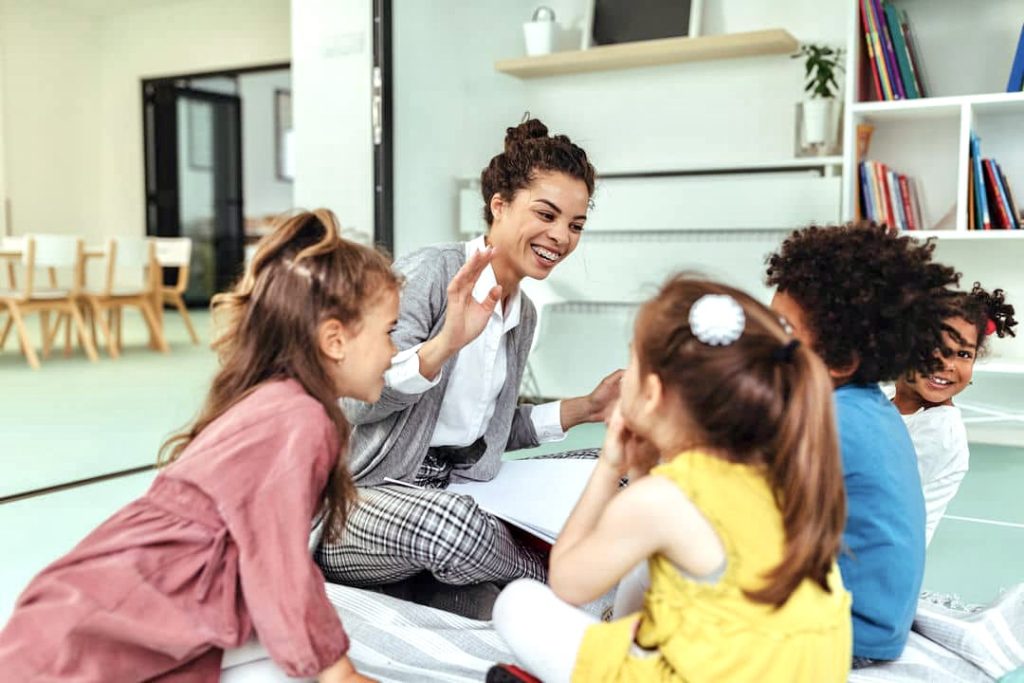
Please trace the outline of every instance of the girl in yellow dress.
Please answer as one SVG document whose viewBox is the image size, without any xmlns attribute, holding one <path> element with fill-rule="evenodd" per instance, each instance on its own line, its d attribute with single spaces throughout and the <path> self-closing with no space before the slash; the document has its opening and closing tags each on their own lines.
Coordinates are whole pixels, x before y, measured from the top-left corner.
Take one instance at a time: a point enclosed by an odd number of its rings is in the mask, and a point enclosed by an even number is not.
<svg viewBox="0 0 1024 683">
<path fill-rule="evenodd" d="M 623 379 L 620 402 L 610 419 L 600 461 L 551 554 L 550 587 L 523 579 L 507 586 L 494 607 L 494 624 L 523 666 L 546 683 L 565 681 L 780 681 L 845 682 L 851 659 L 850 597 L 843 587 L 836 562 L 845 516 L 845 500 L 832 403 L 832 387 L 825 367 L 810 349 L 799 345 L 776 315 L 743 292 L 718 284 L 677 275 L 641 309 L 636 323 L 629 367 Z M 647 572 L 642 600 L 631 613 L 608 623 L 597 622 L 576 607 L 603 595 L 644 561 Z M 619 479 L 626 474 L 632 483 L 620 490 Z"/>
</svg>

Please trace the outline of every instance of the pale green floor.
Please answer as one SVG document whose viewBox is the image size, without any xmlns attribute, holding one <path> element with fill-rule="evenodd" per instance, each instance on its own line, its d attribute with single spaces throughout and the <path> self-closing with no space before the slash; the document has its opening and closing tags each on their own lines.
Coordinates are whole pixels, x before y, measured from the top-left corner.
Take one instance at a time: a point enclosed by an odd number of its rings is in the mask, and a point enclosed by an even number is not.
<svg viewBox="0 0 1024 683">
<path fill-rule="evenodd" d="M 216 363 L 209 347 L 209 315 L 198 311 L 195 316 L 205 343 L 199 347 L 191 346 L 175 313 L 168 314 L 167 325 L 173 352 L 162 356 L 146 349 L 136 320 L 127 319 L 125 355 L 116 362 L 102 355 L 100 363 L 90 364 L 80 355 L 68 360 L 56 354 L 37 372 L 30 371 L 10 341 L 0 360 L 0 496 L 151 464 L 162 439 L 187 422 L 199 407 Z M 1024 449 L 973 444 L 971 470 L 930 545 L 924 587 L 929 590 L 958 593 L 966 602 L 988 602 L 1003 588 L 1024 580 L 1024 497 L 1019 494 L 1024 477 Z M 155 474 L 148 471 L 0 504 L 0 625 L 4 621 L 18 593 L 33 574 L 73 546 L 104 518 L 143 492 Z M 520 456 L 600 445 L 603 427 L 588 424 L 572 431 L 564 442 L 514 454 Z"/>
</svg>

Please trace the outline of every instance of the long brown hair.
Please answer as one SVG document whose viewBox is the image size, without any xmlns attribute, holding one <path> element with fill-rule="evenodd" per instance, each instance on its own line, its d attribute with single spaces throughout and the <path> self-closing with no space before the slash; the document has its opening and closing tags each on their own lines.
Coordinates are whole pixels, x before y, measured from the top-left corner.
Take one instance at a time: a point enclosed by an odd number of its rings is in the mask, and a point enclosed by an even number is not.
<svg viewBox="0 0 1024 683">
<path fill-rule="evenodd" d="M 634 346 L 642 373 L 655 372 L 668 393 L 677 397 L 700 432 L 694 445 L 725 453 L 735 461 L 763 466 L 783 518 L 786 540 L 784 559 L 765 575 L 765 587 L 744 592 L 750 599 L 780 607 L 806 577 L 828 590 L 827 577 L 839 550 L 845 519 L 845 497 L 833 408 L 831 381 L 824 365 L 811 350 L 793 342 L 776 314 L 743 292 L 721 284 L 677 274 L 638 314 Z M 725 294 L 738 301 L 747 319 L 740 339 L 726 346 L 710 346 L 695 338 L 688 322 L 690 307 L 706 294 Z"/>
<path fill-rule="evenodd" d="M 396 290 L 400 282 L 391 269 L 389 258 L 376 250 L 342 238 L 336 217 L 327 209 L 283 215 L 273 232 L 261 241 L 249 267 L 232 291 L 216 295 L 211 303 L 215 321 L 224 328 L 213 344 L 221 364 L 199 416 L 189 428 L 169 438 L 161 447 L 157 465 L 164 466 L 174 462 L 205 428 L 266 381 L 292 378 L 320 403 L 336 426 L 342 453 L 347 449 L 350 427 L 338 404 L 337 389 L 325 369 L 317 341 L 317 331 L 322 321 L 334 318 L 350 329 L 358 326 L 363 312 L 385 292 Z M 332 540 L 343 526 L 349 506 L 355 499 L 355 488 L 344 457 L 339 457 L 324 492 L 325 529 Z"/>
</svg>

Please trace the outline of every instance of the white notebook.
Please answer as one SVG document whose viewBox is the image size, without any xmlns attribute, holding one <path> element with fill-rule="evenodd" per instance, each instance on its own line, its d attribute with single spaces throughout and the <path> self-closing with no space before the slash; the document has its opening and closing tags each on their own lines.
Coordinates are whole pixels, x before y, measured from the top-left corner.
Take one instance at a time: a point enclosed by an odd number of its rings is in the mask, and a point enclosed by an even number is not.
<svg viewBox="0 0 1024 683">
<path fill-rule="evenodd" d="M 597 462 L 597 459 L 556 459 L 533 458 L 504 462 L 496 477 L 490 481 L 450 484 L 446 491 L 472 496 L 481 508 L 493 515 L 550 543 L 554 543 L 581 495 Z M 393 480 L 387 483 L 411 485 Z"/>
</svg>

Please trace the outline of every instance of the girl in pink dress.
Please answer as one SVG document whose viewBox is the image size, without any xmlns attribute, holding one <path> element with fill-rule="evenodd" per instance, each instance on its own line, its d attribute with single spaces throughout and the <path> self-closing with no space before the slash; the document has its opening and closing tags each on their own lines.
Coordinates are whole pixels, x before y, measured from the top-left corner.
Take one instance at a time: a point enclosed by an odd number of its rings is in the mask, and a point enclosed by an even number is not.
<svg viewBox="0 0 1024 683">
<path fill-rule="evenodd" d="M 214 297 L 214 313 L 227 317 L 224 332 L 214 344 L 222 363 L 200 415 L 190 429 L 168 440 L 161 452 L 163 468 L 146 494 L 104 522 L 67 555 L 47 567 L 25 588 L 0 636 L 0 677 L 8 681 L 117 682 L 152 680 L 202 682 L 219 680 L 223 649 L 242 645 L 254 633 L 280 667 L 290 676 L 318 677 L 320 681 L 366 681 L 347 659 L 348 639 L 307 547 L 312 518 L 322 511 L 328 535 L 341 527 L 355 491 L 343 457 L 350 428 L 336 402 L 340 395 L 371 402 L 378 399 L 394 349 L 388 335 L 397 318 L 399 282 L 382 254 L 341 238 L 334 215 L 322 210 L 290 216 L 261 244 L 242 281 L 231 292 Z"/>
</svg>

